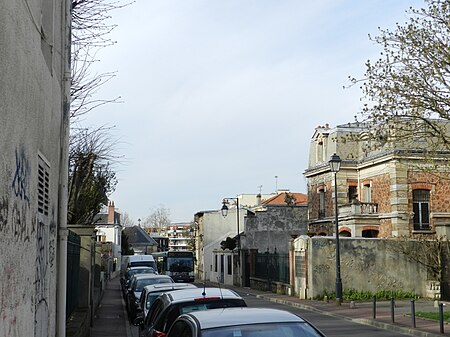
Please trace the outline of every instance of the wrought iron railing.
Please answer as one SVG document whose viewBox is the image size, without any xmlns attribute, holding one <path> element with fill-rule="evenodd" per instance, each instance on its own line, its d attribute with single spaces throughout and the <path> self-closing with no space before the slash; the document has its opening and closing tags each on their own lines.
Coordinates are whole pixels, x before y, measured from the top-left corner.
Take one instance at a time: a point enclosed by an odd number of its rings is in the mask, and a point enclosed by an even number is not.
<svg viewBox="0 0 450 337">
<path fill-rule="evenodd" d="M 79 289 L 80 258 L 80 236 L 69 230 L 67 245 L 67 274 L 66 305 L 66 317 L 68 318 L 76 309 L 78 305 Z"/>
<path fill-rule="evenodd" d="M 288 254 L 270 253 L 260 253 L 256 255 L 255 276 L 256 277 L 261 279 L 265 279 L 269 281 L 278 282 L 289 283 L 289 259 Z"/>
</svg>

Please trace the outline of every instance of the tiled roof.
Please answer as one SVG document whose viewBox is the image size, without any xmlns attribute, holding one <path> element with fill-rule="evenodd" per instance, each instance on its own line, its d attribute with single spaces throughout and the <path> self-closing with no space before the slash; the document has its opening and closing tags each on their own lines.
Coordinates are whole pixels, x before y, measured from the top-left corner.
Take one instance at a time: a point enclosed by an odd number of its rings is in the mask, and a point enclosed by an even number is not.
<svg viewBox="0 0 450 337">
<path fill-rule="evenodd" d="M 128 243 L 131 245 L 157 245 L 157 242 L 144 231 L 141 227 L 137 226 L 132 226 L 134 227 L 127 227 L 123 229 L 124 233 L 127 235 L 128 239 Z"/>
<path fill-rule="evenodd" d="M 279 193 L 279 194 L 262 202 L 261 204 L 268 205 L 287 205 L 286 201 L 285 200 L 286 194 L 288 194 L 294 197 L 295 199 L 294 205 L 306 205 L 307 203 L 307 195 L 303 194 L 304 193 L 286 192 L 282 192 L 284 193 Z"/>
</svg>

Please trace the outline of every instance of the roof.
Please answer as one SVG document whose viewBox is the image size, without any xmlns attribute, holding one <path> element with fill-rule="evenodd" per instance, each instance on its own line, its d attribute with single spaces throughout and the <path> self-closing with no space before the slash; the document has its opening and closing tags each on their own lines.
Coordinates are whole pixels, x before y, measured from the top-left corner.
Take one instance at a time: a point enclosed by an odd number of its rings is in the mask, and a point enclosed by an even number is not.
<svg viewBox="0 0 450 337">
<path fill-rule="evenodd" d="M 302 193 L 290 192 L 285 192 L 277 194 L 277 195 L 262 202 L 261 204 L 266 205 L 288 205 L 286 201 L 286 195 L 293 196 L 295 199 L 293 205 L 306 205 L 307 203 L 307 195 Z"/>
<path fill-rule="evenodd" d="M 136 245 L 157 245 L 157 242 L 140 227 L 138 226 L 134 226 L 132 227 L 127 227 L 123 229 L 123 231 L 127 236 L 128 238 L 128 242 L 131 246 Z"/>
<path fill-rule="evenodd" d="M 215 328 L 213 327 L 253 324 L 273 322 L 305 322 L 305 320 L 298 316 L 287 311 L 275 309 L 267 308 L 239 307 L 232 307 L 234 308 L 229 308 L 210 310 L 192 312 L 186 315 L 195 317 L 199 322 L 202 329 Z"/>
</svg>

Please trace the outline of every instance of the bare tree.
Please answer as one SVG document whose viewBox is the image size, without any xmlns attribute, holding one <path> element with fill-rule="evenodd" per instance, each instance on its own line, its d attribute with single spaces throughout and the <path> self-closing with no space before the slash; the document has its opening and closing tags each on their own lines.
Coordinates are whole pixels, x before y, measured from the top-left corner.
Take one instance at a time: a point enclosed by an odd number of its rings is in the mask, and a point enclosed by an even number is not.
<svg viewBox="0 0 450 337">
<path fill-rule="evenodd" d="M 426 268 L 429 280 L 439 282 L 441 286 L 441 298 L 443 298 L 443 290 L 447 288 L 442 285 L 449 280 L 447 266 L 450 256 L 450 242 L 444 237 L 440 237 L 433 239 L 427 239 L 422 236 L 418 236 L 417 239 L 412 240 L 408 238 L 397 238 L 394 244 L 388 246 L 388 250 L 389 250 L 397 254 L 401 254 L 405 256 L 410 260 Z"/>
<path fill-rule="evenodd" d="M 91 66 L 97 61 L 96 56 L 99 50 L 116 43 L 109 38 L 110 32 L 117 26 L 110 21 L 111 17 L 110 13 L 114 10 L 122 8 L 130 3 L 123 3 L 119 0 L 72 0 L 72 40 L 71 63 L 72 70 L 71 97 L 71 119 L 76 120 L 82 115 L 101 105 L 112 102 L 117 102 L 120 97 L 109 99 L 94 98 L 94 95 L 100 86 L 108 81 L 115 76 L 115 72 L 110 72 L 99 74 L 91 74 Z"/>
<path fill-rule="evenodd" d="M 380 29 L 380 35 L 370 39 L 383 47 L 380 58 L 374 62 L 367 60 L 365 77 L 361 79 L 350 78 L 353 84 L 360 84 L 365 104 L 358 119 L 369 129 L 365 137 L 372 137 L 374 146 L 384 146 L 395 143 L 397 147 L 402 146 L 420 149 L 427 153 L 440 152 L 450 153 L 450 134 L 449 130 L 450 106 L 450 0 L 426 0 L 427 8 L 407 10 L 410 20 L 403 25 L 398 23 L 394 31 Z"/>
<path fill-rule="evenodd" d="M 102 206 L 107 204 L 108 196 L 114 191 L 117 181 L 111 166 L 111 161 L 115 158 L 113 152 L 112 140 L 102 127 L 94 131 L 84 130 L 72 135 L 70 139 L 69 161 L 68 206 L 68 223 L 75 224 L 88 224 L 92 223 L 94 217 L 100 210 Z"/>
<path fill-rule="evenodd" d="M 105 126 L 92 129 L 82 128 L 78 126 L 80 116 L 105 103 L 118 101 L 115 99 L 97 99 L 93 96 L 99 87 L 114 76 L 115 73 L 91 74 L 90 70 L 92 65 L 96 61 L 96 54 L 102 48 L 112 45 L 114 43 L 109 37 L 109 33 L 117 26 L 110 23 L 110 11 L 121 8 L 129 4 L 121 4 L 119 0 L 72 0 L 72 37 L 71 60 L 71 103 L 70 107 L 71 133 L 69 148 L 69 183 L 68 222 L 79 224 L 91 223 L 103 204 L 107 204 L 108 196 L 114 191 L 117 181 L 111 164 L 117 161 L 119 157 L 114 154 L 116 142 L 110 136 L 111 128 Z"/>
<path fill-rule="evenodd" d="M 134 220 L 130 217 L 128 213 L 124 212 L 125 213 L 121 213 L 121 225 L 124 227 L 130 227 L 134 226 Z"/>
<path fill-rule="evenodd" d="M 170 225 L 171 224 L 170 215 L 170 210 L 166 208 L 163 207 L 165 206 L 160 206 L 154 210 L 149 216 L 145 218 L 144 222 L 144 226 L 149 227 L 151 227 L 159 233 L 161 233 L 162 228 Z"/>
</svg>

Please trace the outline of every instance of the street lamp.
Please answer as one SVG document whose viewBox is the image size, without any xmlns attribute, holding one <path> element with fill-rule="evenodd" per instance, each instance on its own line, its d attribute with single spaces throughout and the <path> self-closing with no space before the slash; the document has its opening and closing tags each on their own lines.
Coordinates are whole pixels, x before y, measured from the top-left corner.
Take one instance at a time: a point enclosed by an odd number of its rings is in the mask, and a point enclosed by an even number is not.
<svg viewBox="0 0 450 337">
<path fill-rule="evenodd" d="M 230 202 L 230 201 L 234 201 L 236 205 L 237 212 L 237 241 L 238 261 L 238 274 L 239 272 L 238 279 L 240 284 L 238 285 L 241 285 L 241 281 L 240 276 L 242 274 L 240 268 L 241 270 L 241 249 L 240 232 L 239 223 L 240 219 L 239 212 L 239 199 L 237 198 L 224 198 L 222 202 L 222 206 L 221 211 L 223 217 L 226 217 L 228 213 L 228 208 L 227 204 L 231 203 Z"/>
<path fill-rule="evenodd" d="M 340 169 L 341 163 L 341 159 L 335 152 L 329 161 L 330 169 L 334 174 L 334 184 L 335 218 L 336 247 L 336 300 L 338 304 L 342 304 L 342 283 L 340 269 L 340 248 L 339 235 L 338 212 L 337 187 L 337 180 L 336 176 Z"/>
</svg>

